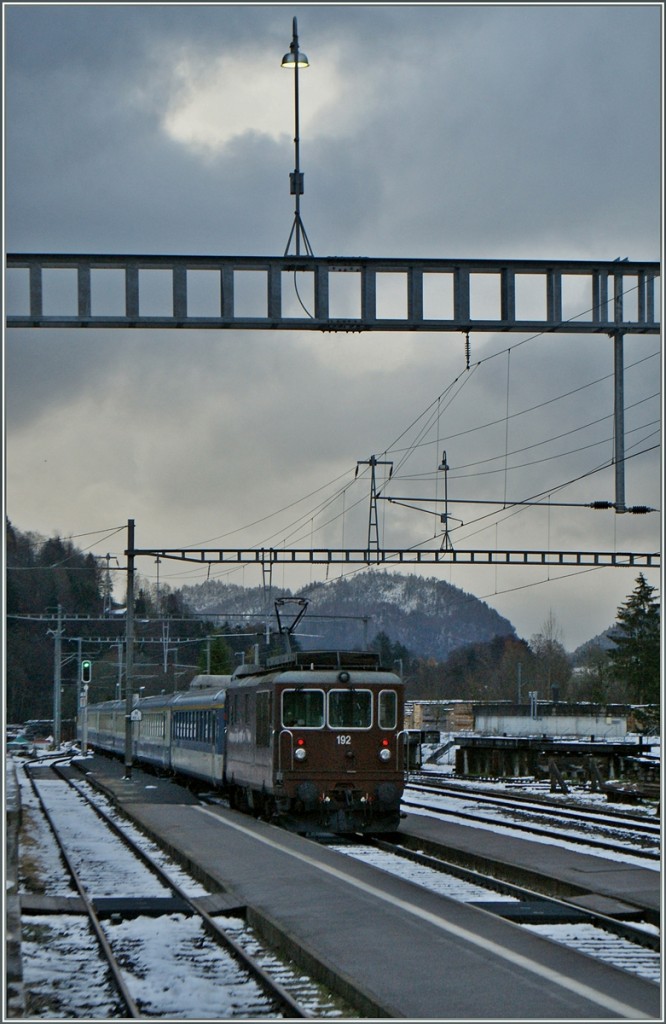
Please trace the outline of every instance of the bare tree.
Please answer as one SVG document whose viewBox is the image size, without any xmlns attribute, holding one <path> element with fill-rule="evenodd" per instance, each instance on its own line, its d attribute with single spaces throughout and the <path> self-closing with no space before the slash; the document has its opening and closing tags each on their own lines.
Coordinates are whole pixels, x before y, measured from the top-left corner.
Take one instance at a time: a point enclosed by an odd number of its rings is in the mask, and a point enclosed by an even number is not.
<svg viewBox="0 0 666 1024">
<path fill-rule="evenodd" d="M 535 657 L 534 671 L 537 688 L 546 699 L 562 699 L 566 697 L 568 685 L 572 672 L 570 662 L 563 644 L 563 632 L 551 608 L 540 632 L 531 637 L 530 646 Z"/>
</svg>

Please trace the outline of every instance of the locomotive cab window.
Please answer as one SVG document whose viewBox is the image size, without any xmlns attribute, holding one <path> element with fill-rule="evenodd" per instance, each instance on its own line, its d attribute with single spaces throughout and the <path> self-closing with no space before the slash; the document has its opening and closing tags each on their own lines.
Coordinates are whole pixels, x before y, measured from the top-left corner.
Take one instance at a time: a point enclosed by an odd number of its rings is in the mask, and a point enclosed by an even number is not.
<svg viewBox="0 0 666 1024">
<path fill-rule="evenodd" d="M 390 690 L 384 690 L 379 693 L 378 700 L 378 719 L 380 728 L 387 729 L 395 729 L 397 725 L 397 695 L 396 691 Z"/>
<path fill-rule="evenodd" d="M 324 693 L 320 690 L 298 689 L 300 690 L 285 690 L 282 694 L 282 725 L 288 728 L 294 727 L 309 728 L 322 728 L 324 724 Z"/>
<path fill-rule="evenodd" d="M 372 692 L 368 690 L 330 690 L 328 696 L 328 719 L 330 728 L 359 729 L 366 729 L 372 726 Z"/>
</svg>

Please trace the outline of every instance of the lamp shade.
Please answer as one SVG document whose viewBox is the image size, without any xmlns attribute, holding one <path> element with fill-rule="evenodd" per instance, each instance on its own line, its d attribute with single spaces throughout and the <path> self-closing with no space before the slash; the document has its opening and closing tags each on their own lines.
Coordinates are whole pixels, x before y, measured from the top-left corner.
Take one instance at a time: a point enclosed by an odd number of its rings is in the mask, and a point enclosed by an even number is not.
<svg viewBox="0 0 666 1024">
<path fill-rule="evenodd" d="M 281 66 L 284 68 L 294 68 L 298 65 L 298 68 L 305 68 L 309 67 L 309 62 L 307 56 L 303 53 L 299 51 L 296 54 L 291 51 L 286 53 L 282 59 Z"/>
</svg>

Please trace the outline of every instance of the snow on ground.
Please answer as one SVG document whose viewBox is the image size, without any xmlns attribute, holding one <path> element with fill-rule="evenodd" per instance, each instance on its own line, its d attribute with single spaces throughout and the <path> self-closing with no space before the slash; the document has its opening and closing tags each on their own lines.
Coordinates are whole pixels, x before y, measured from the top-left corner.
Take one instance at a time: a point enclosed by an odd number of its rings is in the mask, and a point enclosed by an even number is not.
<svg viewBox="0 0 666 1024">
<path fill-rule="evenodd" d="M 475 821 L 472 827 L 498 834 L 505 834 L 513 839 L 524 840 L 532 843 L 536 842 L 573 850 L 577 852 L 637 866 L 659 872 L 660 862 L 632 856 L 629 852 L 616 852 L 590 846 L 586 847 L 580 840 L 581 832 L 573 824 L 566 829 L 558 827 L 551 836 L 518 832 L 509 825 L 504 826 L 500 823 L 492 821 L 486 823 Z M 418 815 L 437 818 L 441 817 L 439 811 L 411 808 L 408 801 L 404 801 L 403 806 L 409 815 Z M 454 803 L 449 796 L 439 798 L 428 797 L 435 803 L 439 800 L 448 811 L 453 809 Z M 455 823 L 465 825 L 465 821 L 461 819 Z M 462 800 L 460 810 L 466 806 Z M 571 838 L 567 842 L 567 835 L 576 839 Z"/>
<path fill-rule="evenodd" d="M 204 934 L 198 921 L 173 914 L 156 918 L 142 916 L 117 922 L 109 931 L 112 947 L 122 946 L 130 992 L 147 1016 L 198 1020 L 277 1019 L 257 985 L 233 960 Z M 106 980 L 106 969 L 96 953 L 96 942 L 83 915 L 58 914 L 23 914 L 21 945 L 27 1016 L 40 1019 L 112 1019 L 127 1015 Z M 135 893 L 123 846 L 108 841 L 104 843 L 97 828 L 82 812 L 80 797 L 56 782 L 41 782 L 41 788 L 59 820 L 63 807 L 69 807 L 68 837 L 78 850 L 77 859 L 99 864 L 94 895 L 145 895 L 145 879 L 136 880 L 140 889 Z M 20 853 L 19 892 L 58 896 L 72 896 L 65 869 L 30 783 L 17 759 L 23 818 Z M 309 979 L 296 965 L 265 950 L 242 918 L 220 919 L 239 944 L 245 947 L 289 988 L 317 1019 L 349 1016 L 348 1007 L 325 988 Z M 142 835 L 141 844 L 191 896 L 203 895 L 207 891 Z M 137 837 L 141 834 L 123 818 L 123 826 Z M 93 798 L 111 810 L 110 802 L 96 793 Z M 159 992 L 159 1011 L 150 994 Z"/>
<path fill-rule="evenodd" d="M 40 915 L 22 915 L 22 936 L 21 947 L 23 967 L 24 987 L 28 1000 L 26 1008 L 29 1016 L 40 1018 L 72 1018 L 105 1019 L 122 1016 L 122 1009 L 108 982 L 106 965 L 90 950 L 94 945 L 87 918 L 81 915 Z"/>
<path fill-rule="evenodd" d="M 468 786 L 476 789 L 487 788 L 489 792 L 497 794 L 506 790 L 523 794 L 544 794 L 544 783 L 529 777 L 517 780 L 500 778 L 489 780 L 462 779 L 455 775 L 455 760 L 457 747 L 453 745 L 443 753 L 436 763 L 426 763 L 428 758 L 436 753 L 441 746 L 453 740 L 458 733 L 440 733 L 440 742 L 436 744 L 422 744 L 422 757 L 423 763 L 419 771 L 454 782 L 461 787 Z M 577 803 L 587 806 L 601 805 L 607 809 L 609 803 L 606 795 L 600 792 L 592 792 L 589 788 L 579 789 L 572 785 L 568 795 L 558 792 L 552 793 L 548 790 L 548 798 L 558 802 Z M 655 817 L 655 808 L 648 804 L 632 806 L 632 813 L 643 814 L 647 817 Z M 661 746 L 659 737 L 650 737 L 643 742 L 652 744 L 653 754 L 659 755 Z M 630 733 L 626 738 L 627 742 L 637 743 L 639 737 Z"/>
<path fill-rule="evenodd" d="M 93 940 L 82 917 L 69 915 L 32 915 L 23 919 L 23 950 L 26 991 L 30 993 L 32 1014 L 44 1018 L 107 1019 L 123 1015 L 114 1006 L 114 998 L 100 973 L 97 958 L 90 955 Z M 24 877 L 21 891 L 42 891 L 54 894 L 72 894 L 63 880 L 64 871 L 47 833 L 39 825 L 35 798 L 18 761 L 21 796 L 27 828 L 22 835 L 24 865 L 29 862 L 32 881 L 27 889 Z M 177 951 L 163 951 L 149 967 L 162 973 L 165 992 L 183 992 L 183 986 L 192 984 L 187 997 L 194 1011 L 186 1019 L 211 1019 L 210 1004 L 196 994 L 207 988 L 189 980 L 189 966 L 185 967 Z M 148 948 L 148 939 L 159 927 L 159 923 L 149 918 L 139 918 L 120 925 L 140 951 Z M 229 997 L 220 995 L 213 1016 L 222 1019 L 247 1016 L 238 1010 L 242 987 L 237 991 L 232 984 Z M 588 806 L 592 803 L 608 804 L 604 795 L 572 790 L 566 801 L 578 800 Z M 107 870 L 110 878 L 121 877 L 121 864 L 115 863 L 110 846 L 105 853 Z M 442 765 L 424 765 L 423 771 L 439 776 L 452 777 L 452 764 Z M 627 855 L 614 855 L 603 853 L 606 857 L 658 870 L 658 866 Z M 489 791 L 497 794 L 509 787 L 503 782 L 485 783 Z M 543 786 L 537 787 L 525 779 L 521 792 L 543 792 Z M 498 823 L 475 823 L 474 827 L 498 831 Z M 544 837 L 540 841 L 562 845 L 565 832 L 550 840 Z M 558 935 L 549 927 L 539 933 L 558 941 Z M 139 968 L 136 995 L 141 991 L 141 972 Z M 600 851 L 588 847 L 589 854 L 600 857 Z M 585 848 L 576 842 L 573 847 L 579 852 L 585 852 Z M 408 811 L 436 816 L 436 811 Z M 446 805 L 450 810 L 452 797 L 445 797 Z M 470 781 L 469 785 L 477 788 L 482 784 Z M 645 813 L 654 815 L 652 808 L 645 808 Z M 34 889 L 37 874 L 40 888 Z M 76 831 L 76 817 L 71 824 Z"/>
</svg>

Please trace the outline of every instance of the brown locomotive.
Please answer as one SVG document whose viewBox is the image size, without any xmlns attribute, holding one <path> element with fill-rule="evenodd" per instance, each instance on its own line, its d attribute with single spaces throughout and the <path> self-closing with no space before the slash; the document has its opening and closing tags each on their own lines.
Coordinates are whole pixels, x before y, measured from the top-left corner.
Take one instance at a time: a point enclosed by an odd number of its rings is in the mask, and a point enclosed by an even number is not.
<svg viewBox="0 0 666 1024">
<path fill-rule="evenodd" d="M 285 818 L 302 828 L 322 828 L 336 832 L 391 832 L 398 829 L 404 778 L 403 684 L 397 675 L 380 668 L 378 657 L 371 653 L 297 652 L 271 659 L 265 668 L 241 666 L 227 687 L 227 720 L 225 762 L 225 782 L 234 806 L 264 815 Z"/>
</svg>

